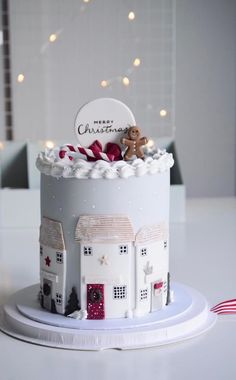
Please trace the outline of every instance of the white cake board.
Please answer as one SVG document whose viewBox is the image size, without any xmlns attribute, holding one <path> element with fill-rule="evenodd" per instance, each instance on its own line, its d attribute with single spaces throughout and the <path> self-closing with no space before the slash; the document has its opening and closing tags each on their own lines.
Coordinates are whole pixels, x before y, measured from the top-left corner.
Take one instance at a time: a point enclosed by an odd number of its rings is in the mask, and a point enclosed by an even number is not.
<svg viewBox="0 0 236 380">
<path fill-rule="evenodd" d="M 90 320 L 76 320 L 57 314 L 52 314 L 41 308 L 37 299 L 37 294 L 39 290 L 39 285 L 34 285 L 24 289 L 14 294 L 0 310 L 0 330 L 18 339 L 32 343 L 47 346 L 59 348 L 79 350 L 101 350 L 110 348 L 123 349 L 133 349 L 157 346 L 178 342 L 194 337 L 206 331 L 213 326 L 216 320 L 216 314 L 209 311 L 209 306 L 204 296 L 195 290 L 181 284 L 175 283 L 171 286 L 174 294 L 174 301 L 164 309 L 158 312 L 148 314 L 147 316 L 136 318 L 101 320 L 94 321 Z"/>
</svg>

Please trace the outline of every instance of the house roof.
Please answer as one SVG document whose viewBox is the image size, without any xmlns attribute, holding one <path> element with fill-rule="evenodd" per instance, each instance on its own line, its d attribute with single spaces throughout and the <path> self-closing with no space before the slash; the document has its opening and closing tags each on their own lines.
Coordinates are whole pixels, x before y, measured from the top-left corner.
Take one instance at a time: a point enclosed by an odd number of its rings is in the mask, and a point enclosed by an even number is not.
<svg viewBox="0 0 236 380">
<path fill-rule="evenodd" d="M 135 244 L 144 244 L 153 242 L 166 240 L 168 237 L 168 228 L 166 224 L 164 223 L 160 223 L 162 224 L 156 224 L 142 227 L 138 232 L 136 235 Z"/>
<path fill-rule="evenodd" d="M 40 243 L 56 250 L 60 250 L 61 251 L 65 250 L 65 245 L 62 226 L 61 222 L 56 221 L 45 217 L 44 218 L 43 216 L 42 221 L 40 228 L 40 237 L 39 239 Z"/>
<path fill-rule="evenodd" d="M 76 228 L 75 233 L 75 238 L 77 241 L 96 242 L 107 242 L 121 243 L 134 241 L 135 237 L 132 225 L 130 219 L 126 215 L 118 214 L 116 215 L 84 215 L 79 218 Z"/>
</svg>

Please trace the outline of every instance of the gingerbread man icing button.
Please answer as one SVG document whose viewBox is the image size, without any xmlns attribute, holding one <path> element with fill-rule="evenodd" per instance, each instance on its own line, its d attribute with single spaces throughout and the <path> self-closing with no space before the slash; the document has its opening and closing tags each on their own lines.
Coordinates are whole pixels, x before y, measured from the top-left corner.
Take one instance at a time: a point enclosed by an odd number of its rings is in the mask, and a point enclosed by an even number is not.
<svg viewBox="0 0 236 380">
<path fill-rule="evenodd" d="M 121 141 L 122 144 L 127 146 L 127 148 L 124 155 L 124 160 L 130 160 L 134 155 L 135 157 L 143 159 L 144 157 L 144 153 L 142 147 L 148 143 L 148 139 L 145 137 L 140 137 L 141 135 L 141 131 L 139 127 L 135 126 L 131 126 L 128 130 L 128 134 L 127 138 L 123 137 Z"/>
</svg>

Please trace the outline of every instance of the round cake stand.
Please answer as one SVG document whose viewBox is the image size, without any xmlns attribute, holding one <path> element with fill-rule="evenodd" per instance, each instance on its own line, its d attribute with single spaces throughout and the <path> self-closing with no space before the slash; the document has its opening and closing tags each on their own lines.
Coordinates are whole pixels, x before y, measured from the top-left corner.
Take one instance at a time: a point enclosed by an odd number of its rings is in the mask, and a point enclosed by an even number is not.
<svg viewBox="0 0 236 380">
<path fill-rule="evenodd" d="M 216 314 L 209 311 L 209 306 L 204 296 L 195 290 L 182 284 L 174 283 L 172 286 L 172 292 L 174 295 L 174 299 L 169 305 L 159 312 L 150 313 L 146 316 L 137 318 L 97 320 L 76 320 L 57 314 L 52 314 L 41 308 L 37 299 L 37 294 L 39 290 L 39 285 L 34 285 L 30 287 L 23 289 L 11 296 L 7 303 L 0 308 L 0 329 L 7 334 L 21 340 L 36 344 L 59 348 L 79 350 L 100 350 L 112 348 L 117 349 L 133 349 L 157 346 L 178 342 L 194 337 L 203 333 L 213 326 L 216 320 Z"/>
</svg>

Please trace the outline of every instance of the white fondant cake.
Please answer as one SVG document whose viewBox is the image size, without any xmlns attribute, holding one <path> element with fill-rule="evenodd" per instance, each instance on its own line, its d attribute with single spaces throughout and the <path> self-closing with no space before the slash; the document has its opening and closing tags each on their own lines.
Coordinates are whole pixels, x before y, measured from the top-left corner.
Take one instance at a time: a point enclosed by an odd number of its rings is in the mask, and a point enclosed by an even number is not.
<svg viewBox="0 0 236 380">
<path fill-rule="evenodd" d="M 103 160 L 91 161 L 81 158 L 82 148 L 78 149 L 69 147 L 70 154 L 64 151 L 62 159 L 61 149 L 57 148 L 40 153 L 37 160 L 37 166 L 41 173 L 41 216 L 40 241 L 40 277 L 41 289 L 40 293 L 41 303 L 44 308 L 53 312 L 84 319 L 130 318 L 134 316 L 142 316 L 161 309 L 168 304 L 170 296 L 169 271 L 169 207 L 170 169 L 173 164 L 172 155 L 160 150 L 153 155 L 128 161 L 121 159 L 109 162 Z M 86 115 L 90 114 L 90 121 L 82 128 L 76 118 L 77 131 L 88 131 L 96 141 L 100 123 L 104 127 L 99 136 L 109 133 L 111 142 L 120 140 L 129 127 L 130 120 L 134 120 L 133 116 L 122 115 L 123 119 L 119 122 L 119 107 L 125 105 L 112 99 L 102 99 L 103 107 L 93 110 L 96 115 L 89 113 L 89 104 L 86 105 Z M 109 114 L 109 103 L 114 101 L 114 107 L 118 107 Z M 91 128 L 91 124 L 96 122 L 96 128 Z M 116 135 L 114 140 L 112 136 L 113 130 Z M 119 127 L 111 129 L 112 124 Z M 107 111 L 109 115 L 101 114 Z M 104 128 L 106 121 L 109 125 Z"/>
<path fill-rule="evenodd" d="M 99 99 L 85 105 L 78 113 L 75 123 L 75 129 L 79 144 L 75 147 L 70 144 L 40 153 L 37 159 L 37 166 L 41 173 L 40 277 L 40 293 L 38 284 L 21 290 L 13 295 L 0 309 L 0 330 L 21 340 L 42 345 L 68 349 L 99 350 L 110 348 L 129 349 L 157 346 L 181 341 L 199 335 L 213 326 L 216 320 L 216 314 L 209 311 L 209 306 L 205 298 L 193 289 L 174 283 L 170 286 L 169 263 L 169 207 L 170 169 L 174 162 L 171 154 L 155 149 L 146 149 L 146 156 L 143 147 L 147 142 L 147 138 L 143 137 L 130 110 L 122 103 L 113 99 Z M 120 144 L 126 146 L 123 153 Z"/>
</svg>

